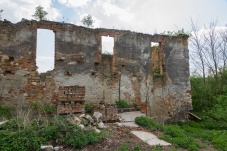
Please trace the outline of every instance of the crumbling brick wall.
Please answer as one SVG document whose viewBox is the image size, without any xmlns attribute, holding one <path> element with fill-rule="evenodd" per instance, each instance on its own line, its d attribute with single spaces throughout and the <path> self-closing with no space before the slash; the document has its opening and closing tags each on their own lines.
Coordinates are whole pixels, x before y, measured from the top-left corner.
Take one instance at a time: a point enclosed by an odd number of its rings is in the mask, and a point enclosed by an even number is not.
<svg viewBox="0 0 227 151">
<path fill-rule="evenodd" d="M 162 120 L 172 119 L 177 120 L 185 119 L 187 113 L 191 108 L 191 97 L 190 92 L 187 36 L 172 37 L 160 35 L 151 35 L 119 30 L 107 29 L 91 29 L 69 24 L 47 21 L 23 20 L 16 24 L 6 21 L 0 21 L 0 86 L 0 90 L 1 104 L 12 104 L 20 106 L 28 102 L 35 101 L 46 103 L 56 103 L 59 91 L 59 87 L 68 85 L 73 86 L 77 85 L 85 88 L 85 94 L 84 98 L 86 102 L 98 102 L 102 100 L 109 103 L 115 103 L 119 98 L 138 103 L 142 110 L 150 115 Z M 55 69 L 41 74 L 37 73 L 36 58 L 36 48 L 37 30 L 39 28 L 52 30 L 55 34 Z M 114 42 L 113 55 L 108 55 L 102 54 L 101 40 L 101 36 L 109 36 L 114 38 Z M 160 45 L 155 50 L 151 46 L 151 42 L 156 42 Z"/>
</svg>

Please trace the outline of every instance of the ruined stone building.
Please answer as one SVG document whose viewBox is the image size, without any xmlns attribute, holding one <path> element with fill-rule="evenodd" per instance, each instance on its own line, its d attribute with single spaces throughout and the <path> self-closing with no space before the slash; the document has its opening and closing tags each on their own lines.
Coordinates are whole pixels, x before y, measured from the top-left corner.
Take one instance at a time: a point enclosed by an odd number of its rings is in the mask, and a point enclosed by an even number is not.
<svg viewBox="0 0 227 151">
<path fill-rule="evenodd" d="M 15 24 L 5 20 L 0 22 L 0 104 L 12 105 L 20 107 L 27 103 L 32 101 L 57 104 L 58 100 L 70 99 L 84 100 L 87 102 L 99 102 L 101 99 L 107 103 L 114 103 L 120 98 L 132 103 L 137 103 L 141 110 L 158 119 L 163 120 L 171 119 L 174 120 L 180 120 L 185 119 L 188 111 L 192 109 L 191 102 L 191 94 L 189 76 L 189 63 L 188 36 L 184 35 L 175 36 L 157 35 L 151 35 L 122 30 L 108 29 L 91 29 L 71 24 L 47 21 L 23 20 Z M 36 51 L 37 29 L 48 29 L 53 31 L 55 35 L 55 65 L 53 70 L 48 72 L 39 74 L 37 71 L 36 58 Z M 101 46 L 102 42 L 101 37 L 104 36 L 114 37 L 114 42 L 113 55 L 103 54 Z M 158 43 L 158 46 L 151 47 L 151 42 Z"/>
</svg>

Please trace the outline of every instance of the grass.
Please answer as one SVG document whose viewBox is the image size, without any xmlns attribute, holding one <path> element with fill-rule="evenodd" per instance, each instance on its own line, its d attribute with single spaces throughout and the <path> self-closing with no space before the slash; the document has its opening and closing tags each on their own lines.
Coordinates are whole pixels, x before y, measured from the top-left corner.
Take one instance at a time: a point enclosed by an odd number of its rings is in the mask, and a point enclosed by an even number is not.
<svg viewBox="0 0 227 151">
<path fill-rule="evenodd" d="M 1 120 L 9 119 L 13 116 L 15 108 L 8 106 L 0 106 L 0 120 L 3 119 Z"/>
<path fill-rule="evenodd" d="M 143 116 L 139 117 L 136 117 L 135 121 L 136 123 L 137 124 L 144 127 L 149 129 L 152 130 L 163 130 L 163 124 L 155 121 L 147 117 Z"/>
<path fill-rule="evenodd" d="M 17 117 L 8 121 L 0 126 L 0 150 L 4 151 L 9 150 L 21 150 L 25 151 L 36 150 L 40 150 L 40 146 L 47 143 L 51 141 L 56 142 L 56 139 L 60 145 L 61 144 L 70 146 L 74 148 L 82 148 L 89 144 L 91 144 L 99 141 L 103 138 L 107 137 L 108 134 L 107 131 L 102 131 L 98 134 L 92 129 L 83 130 L 75 124 L 68 122 L 74 118 L 70 116 L 64 117 L 54 116 L 51 118 L 40 118 L 34 119 L 27 121 L 26 118 Z"/>
<path fill-rule="evenodd" d="M 126 100 L 118 100 L 120 101 L 116 101 L 116 103 L 117 107 L 121 108 L 125 108 L 132 107 L 131 103 L 130 105 Z"/>
<path fill-rule="evenodd" d="M 164 125 L 149 118 L 144 116 L 143 116 L 135 118 L 135 121 L 137 124 L 146 128 L 153 131 L 154 130 L 159 130 L 163 131 L 163 133 L 160 137 L 160 138 L 169 142 L 175 146 L 175 147 L 179 147 L 187 149 L 191 151 L 198 151 L 201 147 L 201 145 L 192 138 L 188 136 L 186 132 L 179 127 L 181 126 L 175 125 Z M 158 146 L 156 150 L 161 150 L 158 148 Z"/>
<path fill-rule="evenodd" d="M 139 145 L 136 145 L 132 147 L 132 150 L 130 150 L 129 145 L 127 143 L 123 143 L 120 147 L 115 150 L 116 151 L 143 151 L 141 150 Z"/>
</svg>

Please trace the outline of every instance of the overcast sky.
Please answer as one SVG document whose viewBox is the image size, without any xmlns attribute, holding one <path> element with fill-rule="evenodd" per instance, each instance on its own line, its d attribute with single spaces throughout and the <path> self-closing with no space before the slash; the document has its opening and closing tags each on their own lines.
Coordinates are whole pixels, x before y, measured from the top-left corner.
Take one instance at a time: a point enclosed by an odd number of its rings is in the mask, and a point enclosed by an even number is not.
<svg viewBox="0 0 227 151">
<path fill-rule="evenodd" d="M 191 18 L 194 20 L 198 20 L 202 27 L 203 24 L 208 24 L 212 20 L 218 20 L 218 26 L 223 26 L 227 24 L 227 0 L 0 0 L 0 9 L 4 10 L 1 14 L 2 18 L 10 21 L 14 23 L 19 22 L 22 18 L 31 19 L 35 11 L 35 7 L 39 5 L 43 6 L 48 13 L 47 18 L 50 20 L 62 22 L 62 21 L 71 23 L 81 25 L 80 19 L 87 14 L 91 14 L 95 20 L 94 26 L 95 28 L 99 27 L 106 28 L 123 29 L 152 34 L 167 31 L 175 31 L 184 28 L 186 31 L 191 29 L 189 27 L 189 22 Z"/>
</svg>

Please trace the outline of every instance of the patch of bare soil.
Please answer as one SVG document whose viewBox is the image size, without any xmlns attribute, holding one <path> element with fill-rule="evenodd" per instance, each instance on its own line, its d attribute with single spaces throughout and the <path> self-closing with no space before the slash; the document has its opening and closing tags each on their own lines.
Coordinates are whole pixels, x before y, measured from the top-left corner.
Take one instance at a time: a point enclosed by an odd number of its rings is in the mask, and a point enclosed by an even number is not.
<svg viewBox="0 0 227 151">
<path fill-rule="evenodd" d="M 69 148 L 64 147 L 64 151 L 114 151 L 118 149 L 120 150 L 123 144 L 127 145 L 129 150 L 130 151 L 151 151 L 154 149 L 154 145 L 153 147 L 149 145 L 145 142 L 141 140 L 131 133 L 130 132 L 134 130 L 136 130 L 147 131 L 147 130 L 141 127 L 136 127 L 138 128 L 132 127 L 123 127 L 125 126 L 120 127 L 115 124 L 106 124 L 108 127 L 109 134 L 107 138 L 103 139 L 96 143 L 89 145 L 84 148 L 80 149 L 74 149 L 67 147 Z M 202 151 L 217 151 L 217 149 L 216 149 L 211 145 L 201 141 L 201 140 L 196 139 L 196 141 L 197 141 L 203 145 L 203 148 L 199 150 Z M 164 151 L 188 151 L 187 149 L 179 148 L 177 148 L 172 145 L 170 146 L 163 146 L 162 149 Z M 154 131 L 155 132 L 151 132 L 157 136 L 158 136 L 162 134 L 162 132 Z M 135 150 L 135 149 L 137 147 L 141 150 Z"/>
<path fill-rule="evenodd" d="M 132 151 L 137 147 L 142 151 L 151 151 L 153 147 L 152 147 L 141 140 L 131 133 L 129 133 L 133 130 L 140 130 L 147 131 L 140 127 L 137 128 L 133 127 L 120 127 L 115 124 L 107 124 L 108 126 L 109 133 L 108 137 L 96 143 L 89 145 L 82 149 L 74 149 L 68 148 L 64 150 L 67 151 L 114 151 L 118 149 L 120 149 L 123 144 L 127 144 L 128 147 L 130 151 Z M 175 149 L 175 147 L 171 146 L 168 146 L 163 148 L 164 151 L 169 151 Z M 134 151 L 138 151 L 140 150 L 136 150 Z"/>
</svg>

